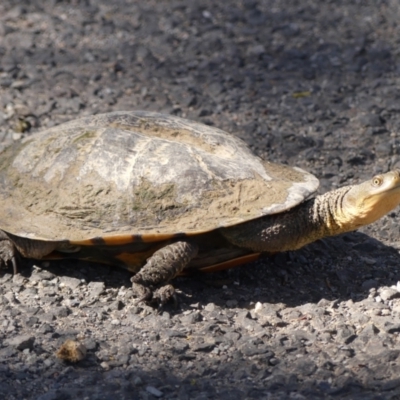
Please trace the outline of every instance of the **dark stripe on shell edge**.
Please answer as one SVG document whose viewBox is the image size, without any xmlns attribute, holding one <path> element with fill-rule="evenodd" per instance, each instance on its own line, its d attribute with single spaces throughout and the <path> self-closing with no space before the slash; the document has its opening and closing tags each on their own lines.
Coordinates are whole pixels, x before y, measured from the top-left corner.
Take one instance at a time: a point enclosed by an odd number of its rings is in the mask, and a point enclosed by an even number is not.
<svg viewBox="0 0 400 400">
<path fill-rule="evenodd" d="M 172 238 L 173 239 L 182 239 L 187 237 L 188 236 L 187 234 L 183 232 L 178 232 L 180 233 L 175 233 Z"/>
<path fill-rule="evenodd" d="M 191 270 L 183 270 L 178 276 L 186 276 L 197 272 L 206 273 L 211 273 L 225 270 L 237 267 L 238 266 L 255 261 L 259 259 L 263 253 L 254 253 L 236 258 L 216 264 L 209 266 Z"/>
<path fill-rule="evenodd" d="M 102 237 L 95 237 L 90 239 L 91 244 L 95 246 L 104 245 L 106 244 L 106 240 Z"/>
<path fill-rule="evenodd" d="M 121 245 L 131 243 L 147 243 L 160 242 L 173 239 L 175 240 L 197 235 L 204 232 L 194 232 L 186 233 L 180 232 L 178 233 L 170 233 L 134 234 L 107 236 L 90 238 L 90 239 L 75 240 L 71 240 L 68 242 L 72 245 L 82 245 L 89 246 L 108 245 L 106 246 L 115 245 Z"/>
<path fill-rule="evenodd" d="M 132 242 L 143 242 L 143 236 L 138 234 L 132 234 L 131 237 L 132 238 Z"/>
</svg>

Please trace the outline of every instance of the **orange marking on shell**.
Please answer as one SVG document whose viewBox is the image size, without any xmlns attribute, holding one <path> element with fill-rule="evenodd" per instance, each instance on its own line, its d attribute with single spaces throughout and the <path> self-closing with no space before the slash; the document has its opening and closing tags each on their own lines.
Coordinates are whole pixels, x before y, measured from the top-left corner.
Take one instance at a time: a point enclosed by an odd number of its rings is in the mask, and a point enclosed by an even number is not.
<svg viewBox="0 0 400 400">
<path fill-rule="evenodd" d="M 55 251 L 52 252 L 42 257 L 41 260 L 61 260 L 66 258 L 65 255 L 65 254 Z"/>
<path fill-rule="evenodd" d="M 262 253 L 255 253 L 240 257 L 210 266 L 197 269 L 198 270 L 184 270 L 178 275 L 182 276 L 189 275 L 192 273 L 199 271 L 203 273 L 208 273 L 220 271 L 233 268 L 242 265 L 246 263 L 252 262 L 258 259 Z"/>
<path fill-rule="evenodd" d="M 151 250 L 146 252 L 141 252 L 131 253 L 127 252 L 121 253 L 115 256 L 115 258 L 124 264 L 126 269 L 134 273 L 138 272 L 140 268 L 144 265 L 149 257 L 154 253 L 154 249 Z"/>
<path fill-rule="evenodd" d="M 168 234 L 159 234 L 143 235 L 122 235 L 106 236 L 102 237 L 101 244 L 99 238 L 93 238 L 81 240 L 71 240 L 69 243 L 73 245 L 80 246 L 94 246 L 102 244 L 108 246 L 116 246 L 124 244 L 135 243 L 141 242 L 144 243 L 160 242 L 171 239 L 176 236 L 173 234 Z"/>
</svg>

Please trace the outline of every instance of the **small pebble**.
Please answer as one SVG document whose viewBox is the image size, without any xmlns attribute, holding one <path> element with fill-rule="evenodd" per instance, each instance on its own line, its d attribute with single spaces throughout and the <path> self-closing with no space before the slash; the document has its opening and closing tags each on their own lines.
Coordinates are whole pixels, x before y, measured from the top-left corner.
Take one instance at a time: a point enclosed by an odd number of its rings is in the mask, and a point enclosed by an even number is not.
<svg viewBox="0 0 400 400">
<path fill-rule="evenodd" d="M 110 369 L 110 365 L 106 362 L 104 361 L 100 363 L 100 365 L 104 370 L 108 370 Z"/>
<path fill-rule="evenodd" d="M 146 389 L 146 391 L 155 396 L 158 397 L 158 398 L 163 396 L 163 393 L 154 387 L 152 386 L 147 386 Z"/>
</svg>

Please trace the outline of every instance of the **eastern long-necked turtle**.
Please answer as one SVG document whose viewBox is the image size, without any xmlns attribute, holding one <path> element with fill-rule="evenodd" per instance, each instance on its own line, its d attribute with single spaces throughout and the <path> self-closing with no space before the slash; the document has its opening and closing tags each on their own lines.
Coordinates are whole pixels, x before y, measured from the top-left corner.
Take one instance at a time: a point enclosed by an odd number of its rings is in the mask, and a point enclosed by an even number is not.
<svg viewBox="0 0 400 400">
<path fill-rule="evenodd" d="M 265 161 L 254 155 L 242 140 L 219 129 L 172 116 L 148 112 L 114 112 L 78 119 L 28 137 L 6 148 L 0 155 L 0 258 L 3 264 L 16 266 L 16 255 L 36 259 L 68 256 L 122 266 L 135 273 L 132 281 L 141 298 L 152 298 L 163 301 L 171 295 L 171 286 L 165 284 L 179 273 L 192 270 L 217 270 L 253 260 L 263 253 L 273 253 L 297 249 L 320 238 L 353 230 L 377 220 L 400 203 L 400 171 L 391 171 L 354 186 L 348 186 L 311 198 L 318 186 L 318 179 L 303 170 Z"/>
</svg>

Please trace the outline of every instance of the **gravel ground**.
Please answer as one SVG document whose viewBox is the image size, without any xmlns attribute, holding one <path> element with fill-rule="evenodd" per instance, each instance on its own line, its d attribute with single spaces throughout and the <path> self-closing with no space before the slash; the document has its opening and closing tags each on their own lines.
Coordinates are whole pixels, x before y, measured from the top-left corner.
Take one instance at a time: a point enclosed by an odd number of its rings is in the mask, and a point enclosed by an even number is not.
<svg viewBox="0 0 400 400">
<path fill-rule="evenodd" d="M 400 33 L 398 0 L 232 0 L 226 3 L 204 0 L 96 0 L 2 0 L 0 4 L 0 140 L 5 143 L 73 118 L 100 112 L 140 109 L 170 113 L 217 126 L 243 138 L 260 156 L 306 169 L 321 178 L 321 191 L 358 181 L 400 165 Z M 133 305 L 128 272 L 82 262 L 26 263 L 16 277 L 7 272 L 0 275 L 0 397 L 4 399 L 62 400 L 67 399 L 321 399 L 400 399 L 400 242 L 396 211 L 362 231 L 320 241 L 305 248 L 201 279 L 183 278 L 174 281 L 181 303 L 177 309 L 169 305 L 158 315 L 150 307 Z M 76 364 L 68 364 L 56 358 L 54 353 L 66 339 L 78 340 L 87 347 L 87 358 Z"/>
</svg>

